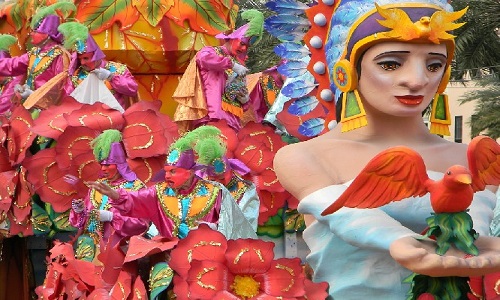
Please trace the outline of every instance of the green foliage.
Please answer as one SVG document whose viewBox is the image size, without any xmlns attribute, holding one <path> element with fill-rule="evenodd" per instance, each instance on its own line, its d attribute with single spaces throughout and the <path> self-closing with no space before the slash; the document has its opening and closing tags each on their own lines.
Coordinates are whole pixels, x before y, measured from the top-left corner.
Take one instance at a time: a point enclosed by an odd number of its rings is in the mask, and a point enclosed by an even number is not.
<svg viewBox="0 0 500 300">
<path fill-rule="evenodd" d="M 436 253 L 443 256 L 453 244 L 455 246 L 460 250 L 469 254 L 476 255 L 480 254 L 477 248 L 474 244 L 474 242 L 478 235 L 473 228 L 473 220 L 467 212 L 460 212 L 456 213 L 437 213 L 426 219 L 429 229 L 425 235 L 427 237 L 435 236 L 438 247 L 437 246 Z"/>
<path fill-rule="evenodd" d="M 402 282 L 409 283 L 412 285 L 408 294 L 407 300 L 414 300 L 418 299 L 420 295 L 427 293 L 432 294 L 435 298 L 433 299 L 446 300 L 453 300 L 468 299 L 466 294 L 470 292 L 470 288 L 468 284 L 468 278 L 464 277 L 432 277 L 413 273 Z"/>
<path fill-rule="evenodd" d="M 283 236 L 284 232 L 283 208 L 279 209 L 276 215 L 269 217 L 269 218 L 263 225 L 259 225 L 257 229 L 257 235 L 260 236 L 267 236 L 273 238 L 278 238 Z"/>
<path fill-rule="evenodd" d="M 466 24 L 452 33 L 457 36 L 456 40 L 455 63 L 452 75 L 452 78 L 461 79 L 466 70 L 470 70 L 474 79 L 484 70 L 497 73 L 500 71 L 500 39 L 498 35 L 500 26 L 500 2 L 497 0 L 453 0 L 451 3 L 455 10 L 460 10 L 467 6 L 470 8 L 460 22 L 466 22 Z"/>
<path fill-rule="evenodd" d="M 477 104 L 473 118 L 470 123 L 472 137 L 482 134 L 486 134 L 495 139 L 500 137 L 500 91 L 498 77 L 500 70 L 500 13 L 500 1 L 496 0 L 454 0 L 450 2 L 456 11 L 468 6 L 468 12 L 460 21 L 466 21 L 466 24 L 452 33 L 457 36 L 456 41 L 455 61 L 452 67 L 452 78 L 460 80 L 467 70 L 473 79 L 484 77 L 484 74 L 493 74 L 492 78 L 485 79 L 484 89 L 479 91 L 470 93 L 461 99 L 462 103 L 476 100 Z"/>
</svg>

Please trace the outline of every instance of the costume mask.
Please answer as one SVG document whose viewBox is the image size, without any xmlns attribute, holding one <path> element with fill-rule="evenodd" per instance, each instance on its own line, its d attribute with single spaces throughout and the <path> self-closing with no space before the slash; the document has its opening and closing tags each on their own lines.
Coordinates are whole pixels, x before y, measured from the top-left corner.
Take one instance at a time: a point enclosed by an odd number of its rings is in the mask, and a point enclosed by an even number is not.
<svg viewBox="0 0 500 300">
<path fill-rule="evenodd" d="M 48 40 L 48 34 L 34 31 L 30 33 L 31 37 L 31 41 L 33 45 L 38 46 L 42 45 L 42 44 Z"/>
<path fill-rule="evenodd" d="M 249 45 L 248 42 L 248 38 L 244 38 L 242 39 L 234 39 L 230 41 L 230 55 L 236 58 L 241 62 L 243 62 L 247 59 L 248 55 L 248 49 Z"/>
<path fill-rule="evenodd" d="M 113 181 L 118 179 L 121 177 L 118 171 L 117 165 L 115 164 L 101 164 L 101 177 L 106 179 L 109 181 Z"/>
<path fill-rule="evenodd" d="M 163 169 L 164 169 L 165 173 L 165 181 L 168 185 L 170 187 L 174 189 L 177 189 L 181 187 L 187 183 L 193 176 L 193 174 L 191 170 L 187 170 L 187 169 L 171 166 L 165 165 Z"/>
<path fill-rule="evenodd" d="M 92 53 L 94 52 L 86 52 L 88 53 L 78 54 L 78 59 L 81 65 L 85 70 L 90 71 L 94 70 L 95 69 L 100 65 L 100 61 L 93 61 L 92 58 L 94 54 Z"/>
</svg>

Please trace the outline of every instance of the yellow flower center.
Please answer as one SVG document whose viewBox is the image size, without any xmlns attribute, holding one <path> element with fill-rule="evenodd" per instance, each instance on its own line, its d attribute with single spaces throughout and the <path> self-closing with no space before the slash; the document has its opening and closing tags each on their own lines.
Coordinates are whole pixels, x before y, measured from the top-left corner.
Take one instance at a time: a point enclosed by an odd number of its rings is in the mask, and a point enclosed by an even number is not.
<svg viewBox="0 0 500 300">
<path fill-rule="evenodd" d="M 236 295 L 241 297 L 244 299 L 255 297 L 259 293 L 260 283 L 255 280 L 252 276 L 246 275 L 236 275 L 234 279 L 234 281 L 231 286 L 232 289 Z"/>
</svg>

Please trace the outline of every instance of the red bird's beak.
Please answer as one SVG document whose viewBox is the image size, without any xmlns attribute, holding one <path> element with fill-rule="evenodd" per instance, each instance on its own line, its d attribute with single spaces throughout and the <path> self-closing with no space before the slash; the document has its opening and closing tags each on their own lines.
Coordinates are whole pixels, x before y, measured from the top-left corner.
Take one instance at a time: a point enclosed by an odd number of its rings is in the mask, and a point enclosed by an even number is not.
<svg viewBox="0 0 500 300">
<path fill-rule="evenodd" d="M 461 175 L 457 175 L 455 178 L 456 181 L 465 184 L 471 184 L 472 182 L 472 180 L 471 175 L 467 174 L 459 174 Z"/>
</svg>

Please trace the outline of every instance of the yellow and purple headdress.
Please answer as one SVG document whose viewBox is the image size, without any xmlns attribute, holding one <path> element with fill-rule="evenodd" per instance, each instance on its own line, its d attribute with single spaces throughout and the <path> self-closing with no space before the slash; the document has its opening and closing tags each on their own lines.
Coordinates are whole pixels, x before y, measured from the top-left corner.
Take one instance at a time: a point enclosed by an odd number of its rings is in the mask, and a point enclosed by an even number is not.
<svg viewBox="0 0 500 300">
<path fill-rule="evenodd" d="M 455 13 L 446 0 L 320 0 L 317 5 L 304 10 L 310 22 L 307 32 L 301 36 L 307 47 L 307 72 L 295 82 L 288 88 L 284 87 L 284 93 L 297 90 L 300 84 L 306 83 L 309 98 L 312 94 L 323 104 L 339 100 L 342 94 L 343 109 L 341 116 L 342 130 L 346 131 L 366 125 L 363 108 L 356 91 L 358 74 L 356 68 L 359 59 L 364 52 L 374 44 L 386 41 L 402 41 L 414 43 L 446 43 L 448 55 L 448 63 L 446 72 L 438 89 L 438 93 L 442 93 L 447 85 L 450 74 L 450 68 L 455 46 L 454 37 L 450 32 L 463 24 L 453 22 L 465 14 L 466 9 Z M 290 39 L 275 52 L 286 55 L 287 49 L 293 49 L 293 53 L 298 53 L 297 46 L 290 45 L 290 42 L 298 43 L 296 39 Z M 446 116 L 434 116 L 439 128 L 437 133 L 445 134 L 443 126 L 449 122 L 449 112 Z M 439 109 L 447 99 L 443 97 L 434 101 Z M 286 14 L 291 14 L 288 3 Z M 273 0 L 274 6 L 282 0 Z M 314 84 L 310 84 L 313 77 Z"/>
</svg>

